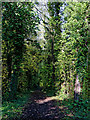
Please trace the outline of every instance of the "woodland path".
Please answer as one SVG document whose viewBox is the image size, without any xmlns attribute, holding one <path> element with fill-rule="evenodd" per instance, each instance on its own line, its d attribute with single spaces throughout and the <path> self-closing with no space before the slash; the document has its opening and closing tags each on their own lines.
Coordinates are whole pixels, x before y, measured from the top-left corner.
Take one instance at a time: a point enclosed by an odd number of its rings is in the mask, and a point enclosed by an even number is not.
<svg viewBox="0 0 90 120">
<path fill-rule="evenodd" d="M 62 120 L 62 117 L 63 119 L 65 115 L 62 111 L 57 105 L 57 101 L 51 98 L 52 97 L 47 97 L 46 94 L 42 93 L 44 92 L 38 91 L 36 91 L 32 93 L 28 103 L 25 108 L 24 107 L 23 113 L 20 119 L 21 120 Z"/>
</svg>

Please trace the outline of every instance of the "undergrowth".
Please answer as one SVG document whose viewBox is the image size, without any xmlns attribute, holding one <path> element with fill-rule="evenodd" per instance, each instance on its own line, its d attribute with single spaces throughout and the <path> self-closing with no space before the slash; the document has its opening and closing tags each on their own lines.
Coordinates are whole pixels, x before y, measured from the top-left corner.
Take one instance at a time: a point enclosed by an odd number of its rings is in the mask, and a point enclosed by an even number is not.
<svg viewBox="0 0 90 120">
<path fill-rule="evenodd" d="M 19 118 L 22 113 L 22 111 L 26 103 L 27 103 L 30 96 L 30 92 L 26 92 L 28 93 L 23 94 L 25 93 L 21 93 L 17 94 L 17 99 L 11 100 L 13 101 L 3 101 L 2 108 L 2 120 L 4 120 L 12 118 L 12 119 L 16 117 L 17 115 L 18 117 Z"/>
<path fill-rule="evenodd" d="M 64 112 L 66 112 L 65 117 L 61 120 L 72 120 L 70 119 L 75 120 L 90 120 L 90 112 L 89 109 L 90 111 L 90 107 L 89 104 L 90 106 L 90 101 L 89 100 L 85 100 L 81 99 L 78 101 L 74 101 L 71 99 L 72 100 L 68 99 L 64 99 L 66 100 L 63 100 L 61 104 L 64 106 L 66 106 L 68 109 Z M 70 114 L 74 114 L 72 115 L 70 117 Z"/>
</svg>

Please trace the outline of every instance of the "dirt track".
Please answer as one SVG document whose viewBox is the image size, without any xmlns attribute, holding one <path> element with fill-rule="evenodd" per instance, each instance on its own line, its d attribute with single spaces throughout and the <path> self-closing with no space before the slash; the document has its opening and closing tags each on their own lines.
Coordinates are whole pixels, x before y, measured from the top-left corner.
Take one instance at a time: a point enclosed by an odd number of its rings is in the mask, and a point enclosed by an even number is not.
<svg viewBox="0 0 90 120">
<path fill-rule="evenodd" d="M 61 120 L 64 116 L 64 115 L 61 111 L 61 110 L 57 105 L 57 101 L 53 99 L 50 98 L 52 97 L 46 97 L 46 95 L 42 92 L 38 91 L 34 91 L 36 92 L 32 93 L 31 97 L 27 106 L 24 108 L 22 116 L 21 116 L 20 120 Z"/>
</svg>

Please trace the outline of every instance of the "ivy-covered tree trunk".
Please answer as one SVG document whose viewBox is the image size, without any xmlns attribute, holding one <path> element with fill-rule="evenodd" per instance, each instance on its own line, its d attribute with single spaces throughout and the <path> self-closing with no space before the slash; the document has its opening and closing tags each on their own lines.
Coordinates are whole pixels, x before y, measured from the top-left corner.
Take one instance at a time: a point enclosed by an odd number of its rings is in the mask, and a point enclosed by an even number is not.
<svg viewBox="0 0 90 120">
<path fill-rule="evenodd" d="M 52 45 L 51 49 L 52 53 L 52 65 L 53 69 L 52 76 L 52 84 L 54 87 L 55 81 L 55 63 L 54 50 L 54 38 L 52 36 Z"/>
</svg>

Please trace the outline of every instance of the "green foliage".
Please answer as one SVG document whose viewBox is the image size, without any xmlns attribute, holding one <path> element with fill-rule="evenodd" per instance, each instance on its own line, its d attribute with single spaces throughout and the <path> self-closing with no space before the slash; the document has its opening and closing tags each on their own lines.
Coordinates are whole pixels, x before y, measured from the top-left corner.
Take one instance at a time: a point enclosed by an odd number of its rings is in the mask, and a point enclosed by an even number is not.
<svg viewBox="0 0 90 120">
<path fill-rule="evenodd" d="M 41 66 L 43 63 L 43 67 L 42 65 L 40 72 L 41 70 L 41 76 L 44 88 L 47 89 L 54 89 L 57 75 L 55 78 L 56 73 L 55 72 L 56 66 L 55 62 L 57 61 L 57 56 L 59 52 L 59 45 L 58 47 L 60 35 L 61 34 L 60 23 L 61 23 L 59 13 L 59 7 L 62 6 L 62 2 L 59 3 L 58 1 L 58 3 L 52 2 L 53 3 L 49 2 L 47 4 L 48 8 L 48 11 L 50 16 L 47 21 L 45 21 L 43 22 L 45 31 L 44 36 L 45 40 L 46 38 L 46 42 L 45 44 L 43 53 L 45 56 L 44 61 L 43 59 Z M 48 23 L 48 24 L 45 23 L 49 22 Z M 45 73 L 46 75 L 46 76 L 44 75 Z"/>
<path fill-rule="evenodd" d="M 85 119 L 89 120 L 89 101 L 87 100 L 83 101 L 81 98 L 80 101 L 75 101 L 75 103 L 72 103 L 69 107 L 71 111 L 72 108 L 74 112 L 74 116 L 79 119 Z"/>
<path fill-rule="evenodd" d="M 14 99 L 17 95 L 17 91 L 22 93 L 32 89 L 39 89 L 41 86 L 45 92 L 49 95 L 58 95 L 61 100 L 67 98 L 74 98 L 74 88 L 76 77 L 78 74 L 80 83 L 82 88 L 81 92 L 81 96 L 83 100 L 78 102 L 72 103 L 68 102 L 69 111 L 73 109 L 74 115 L 75 115 L 74 119 L 76 118 L 81 119 L 83 118 L 88 119 L 85 112 L 88 112 L 87 108 L 89 104 L 83 101 L 88 98 L 89 78 L 89 67 L 88 63 L 89 59 L 89 3 L 85 2 L 68 2 L 66 6 L 64 2 L 47 2 L 47 6 L 49 17 L 43 15 L 40 17 L 44 16 L 42 23 L 45 31 L 44 33 L 45 45 L 42 49 L 41 44 L 43 40 L 42 38 L 41 41 L 38 40 L 37 31 L 40 31 L 38 27 L 39 21 L 41 25 L 41 23 L 37 13 L 34 9 L 34 4 L 30 2 L 3 2 L 2 5 L 2 14 L 3 12 L 2 21 L 2 62 L 3 60 L 2 69 L 2 81 L 3 97 L 3 101 L 8 98 Z M 16 113 L 18 106 L 11 102 L 10 101 L 5 113 L 6 114 L 8 110 L 8 116 L 12 114 L 11 110 Z M 63 6 L 64 5 L 65 9 L 61 12 L 60 10 Z M 64 17 L 64 22 L 62 21 L 62 17 Z M 15 109 L 10 107 L 14 105 Z M 62 31 L 63 28 L 63 33 Z M 7 107 L 6 103 L 5 104 Z M 21 107 L 20 110 L 21 112 Z"/>
<path fill-rule="evenodd" d="M 26 46 L 26 53 L 24 53 L 23 60 L 21 64 L 22 64 L 21 69 L 23 70 L 23 74 L 20 76 L 23 76 L 19 78 L 21 79 L 19 80 L 22 85 L 23 83 L 22 89 L 25 89 L 25 87 L 28 87 L 26 89 L 30 89 L 35 88 L 33 87 L 38 86 L 39 82 L 38 78 L 37 78 L 39 71 L 38 72 L 39 68 L 39 66 L 41 59 L 42 61 L 41 56 L 41 52 L 40 54 L 41 50 L 41 49 L 37 47 L 35 41 L 31 42 L 29 42 L 30 44 Z"/>
<path fill-rule="evenodd" d="M 85 83 L 83 82 L 85 81 L 89 81 L 85 78 L 87 78 L 87 63 L 88 57 L 87 59 L 88 53 L 88 42 L 87 42 L 89 37 L 88 30 L 88 19 L 87 17 L 89 13 L 87 12 L 89 8 L 88 7 L 88 3 L 78 3 L 70 2 L 65 8 L 65 10 L 63 11 L 66 22 L 63 26 L 64 30 L 65 30 L 62 35 L 60 42 L 60 51 L 58 55 L 58 62 L 56 62 L 57 68 L 58 69 L 57 74 L 59 78 L 62 82 L 64 81 L 69 82 L 73 82 L 74 84 L 76 74 L 80 75 L 79 76 L 80 83 Z M 85 86 L 83 86 L 83 89 L 85 90 Z M 83 91 L 83 92 L 87 92 L 85 91 Z M 82 84 L 84 85 L 86 84 Z"/>
<path fill-rule="evenodd" d="M 28 93 L 22 94 L 18 93 L 20 94 L 17 94 L 17 99 L 16 100 L 8 101 L 4 101 L 2 107 L 2 116 L 3 120 L 6 119 L 11 119 L 12 117 L 12 119 L 18 116 L 18 119 L 22 113 L 22 111 L 25 106 L 25 105 L 27 102 L 29 98 L 30 94 L 30 92 Z"/>
<path fill-rule="evenodd" d="M 67 107 L 68 108 L 65 112 L 66 114 L 64 118 L 62 120 L 68 119 L 66 120 L 74 119 L 75 120 L 76 119 L 89 120 L 89 113 L 90 115 L 89 108 L 89 102 L 90 102 L 87 98 L 87 100 L 84 100 L 80 99 L 80 101 L 77 101 L 73 102 L 73 99 L 67 99 L 67 97 L 64 101 L 63 99 L 60 105 L 58 102 L 58 105 Z M 73 115 L 70 115 L 71 114 Z"/>
<path fill-rule="evenodd" d="M 38 17 L 36 17 L 36 13 L 33 11 L 33 7 L 34 5 L 30 2 L 19 2 L 21 3 L 16 2 L 12 3 L 13 2 L 3 2 L 2 5 L 3 12 L 1 13 L 3 14 L 2 19 L 2 31 L 3 51 L 3 57 L 2 55 L 3 60 L 3 81 L 5 81 L 5 82 L 3 85 L 3 96 L 6 90 L 7 93 L 6 87 L 5 89 L 6 85 L 8 88 L 8 92 L 10 92 L 10 95 L 13 95 L 12 98 L 14 97 L 17 90 L 18 80 L 18 79 L 20 72 L 20 68 L 23 56 L 23 52 L 24 53 L 26 48 L 25 43 L 25 38 L 26 38 L 31 35 L 31 36 L 36 34 L 35 27 L 36 25 L 39 21 Z M 6 81 L 9 81 L 7 86 L 7 82 Z M 8 75 L 4 75 L 5 73 Z"/>
</svg>

